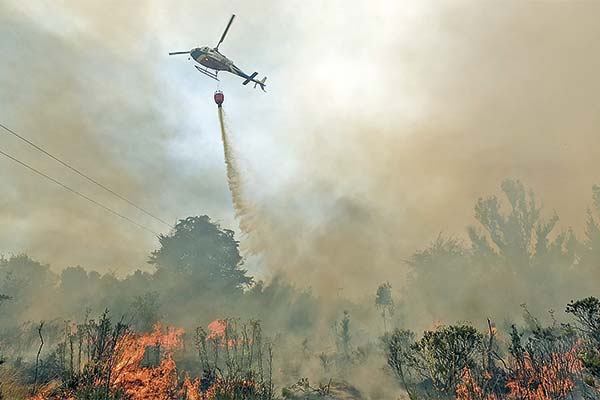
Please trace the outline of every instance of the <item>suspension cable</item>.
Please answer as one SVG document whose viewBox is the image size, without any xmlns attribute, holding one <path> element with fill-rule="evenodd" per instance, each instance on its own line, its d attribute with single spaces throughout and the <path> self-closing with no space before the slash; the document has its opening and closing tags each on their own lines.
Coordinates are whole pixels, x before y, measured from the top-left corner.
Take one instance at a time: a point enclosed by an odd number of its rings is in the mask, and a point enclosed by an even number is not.
<svg viewBox="0 0 600 400">
<path fill-rule="evenodd" d="M 14 135 L 16 137 L 47 156 L 94 184 L 140 211 L 163 224 L 172 228 L 172 225 L 143 208 L 127 198 L 104 185 L 70 164 L 62 160 L 11 129 L 0 123 L 0 128 L 4 129 L 5 133 Z"/>
<path fill-rule="evenodd" d="M 140 228 L 145 230 L 158 236 L 158 233 L 136 222 L 132 219 L 95 200 L 55 179 L 20 160 L 6 153 L 0 149 L 0 154 L 28 169 L 33 172 L 58 185 L 72 193 L 84 199 L 109 212 L 114 215 L 119 217 L 135 225 Z"/>
</svg>

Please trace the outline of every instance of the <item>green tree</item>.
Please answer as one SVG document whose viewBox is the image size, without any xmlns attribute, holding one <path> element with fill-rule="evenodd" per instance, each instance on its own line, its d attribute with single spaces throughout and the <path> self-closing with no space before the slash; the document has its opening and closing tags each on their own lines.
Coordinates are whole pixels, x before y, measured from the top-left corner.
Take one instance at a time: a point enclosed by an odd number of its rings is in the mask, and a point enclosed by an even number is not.
<svg viewBox="0 0 600 400">
<path fill-rule="evenodd" d="M 384 333 L 388 334 L 387 333 L 387 320 L 393 315 L 394 309 L 394 303 L 391 288 L 392 290 L 391 283 L 387 282 L 382 284 L 378 287 L 375 300 L 375 304 L 377 308 L 381 311 L 384 325 Z"/>
<path fill-rule="evenodd" d="M 183 276 L 190 281 L 199 289 L 211 289 L 228 293 L 233 292 L 239 292 L 245 287 L 252 283 L 252 278 L 247 275 L 247 271 L 241 268 L 243 260 L 239 252 L 239 242 L 234 239 L 234 231 L 222 228 L 217 224 L 212 222 L 208 216 L 190 217 L 178 222 L 170 234 L 159 236 L 160 248 L 152 253 L 149 262 L 157 267 L 158 272 L 166 272 Z"/>
<path fill-rule="evenodd" d="M 483 349 L 483 335 L 470 325 L 451 325 L 438 327 L 434 330 L 425 331 L 421 339 L 414 342 L 413 332 L 402 330 L 395 330 L 386 342 L 387 362 L 400 381 L 411 399 L 431 398 L 436 399 L 454 398 L 457 386 L 461 381 L 462 375 L 465 368 L 474 369 L 478 367 L 478 359 Z"/>
<path fill-rule="evenodd" d="M 13 321 L 19 316 L 20 317 L 33 304 L 45 304 L 54 294 L 55 287 L 58 277 L 50 269 L 49 265 L 42 264 L 32 259 L 26 255 L 22 255 L 12 256 L 8 258 L 0 257 L 0 293 L 13 299 L 4 305 L 5 310 L 8 315 L 12 315 Z"/>
<path fill-rule="evenodd" d="M 159 294 L 156 292 L 148 292 L 143 295 L 135 297 L 131 305 L 134 311 L 134 316 L 133 327 L 138 331 L 147 332 L 151 331 L 156 323 L 158 323 L 161 317 L 160 310 Z"/>
<path fill-rule="evenodd" d="M 415 353 L 416 364 L 421 372 L 430 381 L 432 385 L 439 393 L 449 397 L 454 395 L 462 373 L 465 368 L 473 368 L 476 364 L 475 357 L 480 352 L 483 338 L 481 334 L 473 327 L 468 325 L 444 326 L 432 331 L 426 331 L 420 341 L 415 343 L 412 347 Z"/>
<path fill-rule="evenodd" d="M 595 297 L 589 297 L 579 300 L 570 302 L 566 308 L 566 312 L 573 315 L 576 321 L 576 327 L 582 335 L 584 339 L 584 348 L 580 355 L 582 361 L 588 372 L 596 379 L 600 379 L 600 300 Z"/>
<path fill-rule="evenodd" d="M 418 380 L 414 365 L 414 358 L 411 346 L 414 342 L 415 336 L 413 332 L 409 330 L 402 330 L 396 329 L 390 336 L 384 339 L 388 366 L 390 367 L 398 379 L 401 386 L 407 392 L 408 396 L 411 400 L 417 399 L 416 391 L 417 391 Z"/>
<path fill-rule="evenodd" d="M 591 340 L 593 344 L 600 347 L 600 300 L 595 297 L 590 297 L 579 300 L 570 302 L 567 306 L 565 311 L 575 317 L 579 329 L 587 339 Z"/>
</svg>

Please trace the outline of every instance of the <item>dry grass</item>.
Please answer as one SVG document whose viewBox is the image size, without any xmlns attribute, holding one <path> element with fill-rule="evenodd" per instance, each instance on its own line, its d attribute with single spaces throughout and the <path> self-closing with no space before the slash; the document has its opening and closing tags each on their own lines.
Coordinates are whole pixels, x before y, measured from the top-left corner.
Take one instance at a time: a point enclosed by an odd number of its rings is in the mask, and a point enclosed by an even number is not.
<svg viewBox="0 0 600 400">
<path fill-rule="evenodd" d="M 18 383 L 19 381 L 17 374 L 14 370 L 7 366 L 0 366 L 0 399 L 5 400 L 22 400 L 28 396 L 28 392 L 26 387 Z"/>
</svg>

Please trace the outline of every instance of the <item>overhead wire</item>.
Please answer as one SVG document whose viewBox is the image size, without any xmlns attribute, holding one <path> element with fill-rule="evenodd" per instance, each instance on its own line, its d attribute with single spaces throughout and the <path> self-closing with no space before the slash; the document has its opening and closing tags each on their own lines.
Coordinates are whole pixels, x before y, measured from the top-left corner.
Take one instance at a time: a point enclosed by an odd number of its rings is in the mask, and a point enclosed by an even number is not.
<svg viewBox="0 0 600 400">
<path fill-rule="evenodd" d="M 58 185 L 72 193 L 82 198 L 107 211 L 114 215 L 119 217 L 142 229 L 154 234 L 158 236 L 158 233 L 147 227 L 138 223 L 132 219 L 80 192 L 66 185 L 54 178 L 33 167 L 0 149 L 0 154 L 28 169 L 33 172 Z"/>
<path fill-rule="evenodd" d="M 106 191 L 140 211 L 161 223 L 171 228 L 173 224 L 170 224 L 127 198 L 94 179 L 77 168 L 57 157 L 18 133 L 1 123 L 0 124 L 0 128 L 4 129 L 5 133 L 11 134 L 52 159 L 79 175 L 90 182 Z"/>
</svg>

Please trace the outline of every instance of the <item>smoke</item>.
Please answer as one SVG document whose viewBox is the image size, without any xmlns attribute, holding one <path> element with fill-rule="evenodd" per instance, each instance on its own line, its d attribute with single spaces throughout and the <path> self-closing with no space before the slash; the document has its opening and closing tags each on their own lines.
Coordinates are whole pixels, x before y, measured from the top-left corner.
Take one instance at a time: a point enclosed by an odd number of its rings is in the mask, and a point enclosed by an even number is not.
<svg viewBox="0 0 600 400">
<path fill-rule="evenodd" d="M 475 224 L 473 206 L 478 198 L 498 193 L 501 180 L 516 177 L 537 193 L 546 216 L 556 211 L 561 218 L 559 229 L 573 228 L 581 236 L 593 186 L 600 178 L 593 166 L 598 156 L 597 109 L 600 80 L 594 71 L 600 58 L 588 48 L 600 32 L 594 21 L 600 10 L 593 4 L 554 2 L 532 3 L 510 2 L 501 4 L 485 3 L 442 4 L 416 12 L 420 18 L 409 19 L 405 33 L 398 28 L 389 35 L 353 34 L 353 16 L 323 28 L 310 23 L 301 30 L 306 38 L 335 37 L 300 49 L 289 63 L 303 73 L 299 86 L 289 78 L 282 98 L 295 103 L 281 117 L 285 122 L 278 131 L 268 131 L 278 152 L 259 178 L 266 186 L 249 188 L 248 194 L 260 208 L 257 232 L 248 238 L 247 245 L 263 257 L 266 266 L 331 297 L 374 293 L 377 284 L 388 280 L 401 292 L 408 270 L 403 261 L 442 232 L 466 240 L 466 225 Z M 250 156 L 252 137 L 239 146 Z M 387 18 L 378 19 L 382 32 L 388 32 Z M 365 14 L 370 16 L 382 11 L 376 7 Z"/>
<path fill-rule="evenodd" d="M 245 235 L 242 245 L 249 254 L 259 254 L 257 273 L 264 276 L 282 274 L 328 298 L 372 295 L 380 282 L 389 281 L 400 294 L 408 273 L 404 260 L 442 232 L 464 238 L 465 226 L 475 223 L 472 210 L 477 198 L 498 193 L 503 178 L 518 178 L 539 195 L 547 215 L 556 209 L 562 229 L 571 226 L 581 235 L 592 186 L 600 177 L 593 165 L 600 155 L 598 120 L 600 56 L 591 50 L 600 34 L 598 4 L 578 2 L 416 2 L 406 5 L 384 0 L 366 3 L 268 2 L 260 9 L 242 2 L 230 3 L 238 17 L 221 49 L 241 67 L 266 72 L 272 83 L 268 94 L 254 92 L 231 77 L 224 77 L 228 102 L 229 142 L 238 174 L 234 181 L 244 201 L 233 199 Z M 219 4 L 180 3 L 176 9 L 158 0 L 119 7 L 76 5 L 41 9 L 12 2 L 2 2 L 0 47 L 7 60 L 0 67 L 0 101 L 11 125 L 151 210 L 161 210 L 167 220 L 194 214 L 207 214 L 229 226 L 235 226 L 223 177 L 220 143 L 210 97 L 214 89 L 182 59 L 169 58 L 164 54 L 217 40 L 230 13 Z M 58 267 L 71 264 L 126 273 L 143 263 L 155 240 L 48 186 L 3 162 L 0 218 L 6 251 L 25 251 Z M 64 173 L 20 148 L 10 147 L 18 154 L 58 175 Z"/>
<path fill-rule="evenodd" d="M 203 125 L 188 127 L 188 121 L 178 113 L 154 70 L 155 50 L 138 45 L 145 40 L 154 41 L 149 10 L 135 6 L 105 5 L 98 7 L 83 2 L 67 7 L 48 7 L 0 1 L 0 47 L 5 55 L 0 70 L 0 119 L 5 124 L 166 221 L 206 212 L 218 218 L 230 212 L 222 205 L 227 199 L 226 187 L 217 176 L 218 164 L 209 157 L 202 162 L 178 149 L 183 138 L 192 137 L 197 149 L 206 149 L 207 154 L 219 149 L 216 143 L 207 142 Z M 155 237 L 95 207 L 3 158 L 0 162 L 0 178 L 3 183 L 0 217 L 2 253 L 26 253 L 50 263 L 57 270 L 78 264 L 104 272 L 111 271 L 121 275 L 145 266 L 148 254 L 158 243 Z M 81 179 L 11 136 L 0 133 L 0 148 L 157 232 L 165 232 L 166 227 Z M 204 155 L 202 150 L 196 150 L 193 156 Z"/>
</svg>

